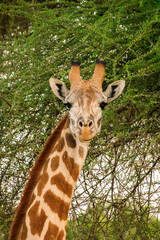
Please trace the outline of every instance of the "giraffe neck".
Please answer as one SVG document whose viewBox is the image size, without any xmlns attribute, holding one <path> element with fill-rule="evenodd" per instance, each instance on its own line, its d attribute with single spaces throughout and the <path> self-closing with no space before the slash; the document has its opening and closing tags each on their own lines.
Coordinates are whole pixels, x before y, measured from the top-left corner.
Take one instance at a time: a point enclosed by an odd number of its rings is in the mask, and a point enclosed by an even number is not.
<svg viewBox="0 0 160 240">
<path fill-rule="evenodd" d="M 37 180 L 35 185 L 30 194 L 30 200 L 27 208 L 26 209 L 22 225 L 17 238 L 12 238 L 12 240 L 38 240 L 42 239 L 47 240 L 62 240 L 66 239 L 66 228 L 69 208 L 71 203 L 72 196 L 78 177 L 86 156 L 88 147 L 88 143 L 82 143 L 77 140 L 73 135 L 70 130 L 69 125 L 69 116 L 67 116 L 61 125 L 60 130 L 58 136 L 54 132 L 51 136 L 56 138 L 53 142 L 49 147 L 46 144 L 45 148 L 49 148 L 47 156 L 43 156 L 43 163 L 40 169 L 36 172 L 37 176 Z M 33 179 L 29 179 L 30 182 Z"/>
</svg>

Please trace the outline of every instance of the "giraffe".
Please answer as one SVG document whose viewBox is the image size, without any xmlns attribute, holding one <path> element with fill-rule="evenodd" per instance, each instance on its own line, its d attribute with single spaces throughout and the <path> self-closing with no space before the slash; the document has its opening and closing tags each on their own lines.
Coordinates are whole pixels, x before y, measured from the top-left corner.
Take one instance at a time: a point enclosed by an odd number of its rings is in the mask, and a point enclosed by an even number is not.
<svg viewBox="0 0 160 240">
<path fill-rule="evenodd" d="M 73 192 L 81 169 L 86 157 L 89 144 L 91 140 L 101 129 L 102 111 L 107 104 L 118 97 L 121 93 L 125 85 L 125 81 L 122 80 L 111 83 L 103 93 L 102 88 L 102 84 L 104 80 L 105 72 L 105 62 L 102 60 L 96 60 L 95 69 L 92 77 L 87 81 L 82 79 L 80 75 L 80 64 L 77 62 L 72 62 L 69 75 L 69 79 L 71 86 L 69 91 L 63 82 L 53 78 L 50 79 L 50 85 L 53 92 L 67 106 L 69 110 L 65 116 L 47 140 L 42 151 L 36 160 L 32 169 L 25 187 L 10 230 L 9 240 L 66 240 L 66 229 L 68 214 Z"/>
</svg>

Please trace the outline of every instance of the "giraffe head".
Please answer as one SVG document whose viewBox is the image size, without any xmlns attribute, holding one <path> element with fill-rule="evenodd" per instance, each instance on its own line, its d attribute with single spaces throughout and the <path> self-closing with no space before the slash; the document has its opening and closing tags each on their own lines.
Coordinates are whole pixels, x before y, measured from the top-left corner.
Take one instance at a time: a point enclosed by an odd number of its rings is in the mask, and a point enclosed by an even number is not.
<svg viewBox="0 0 160 240">
<path fill-rule="evenodd" d="M 80 77 L 80 64 L 74 61 L 71 66 L 71 70 L 69 74 L 69 80 L 71 84 L 70 92 L 66 87 L 64 83 L 56 79 L 50 78 L 50 84 L 53 91 L 56 96 L 63 101 L 64 105 L 66 105 L 69 109 L 70 125 L 70 129 L 73 134 L 81 141 L 90 141 L 94 137 L 96 133 L 100 131 L 101 127 L 102 111 L 107 104 L 117 98 L 121 93 L 125 85 L 125 81 L 123 80 L 117 81 L 112 83 L 108 85 L 107 89 L 103 93 L 102 88 L 102 84 L 104 79 L 105 71 L 105 62 L 102 60 L 98 60 L 96 63 L 94 73 L 92 77 L 88 81 L 84 80 Z"/>
</svg>

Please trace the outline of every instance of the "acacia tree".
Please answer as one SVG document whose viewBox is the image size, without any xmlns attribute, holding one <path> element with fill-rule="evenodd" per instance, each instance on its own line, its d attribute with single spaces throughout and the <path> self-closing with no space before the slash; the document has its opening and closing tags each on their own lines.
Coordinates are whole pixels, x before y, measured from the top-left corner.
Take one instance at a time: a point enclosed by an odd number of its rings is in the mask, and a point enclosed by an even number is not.
<svg viewBox="0 0 160 240">
<path fill-rule="evenodd" d="M 159 223 L 155 221 L 158 216 L 158 199 L 160 194 L 159 181 L 159 125 L 160 53 L 160 26 L 158 2 L 153 0 L 133 0 L 129 1 L 121 0 L 107 0 L 71 1 L 61 0 L 47 1 L 3 0 L 0 4 L 0 59 L 0 117 L 1 147 L 0 203 L 0 239 L 7 239 L 8 228 L 10 224 L 23 187 L 28 176 L 28 172 L 47 137 L 58 122 L 66 110 L 52 94 L 49 87 L 48 80 L 51 76 L 61 79 L 68 84 L 68 75 L 71 59 L 80 60 L 81 64 L 81 75 L 87 79 L 93 74 L 94 64 L 97 58 L 103 58 L 106 62 L 106 76 L 103 89 L 111 82 L 122 79 L 126 80 L 126 88 L 123 96 L 105 108 L 103 116 L 103 124 L 101 132 L 91 143 L 88 156 L 80 177 L 78 185 L 74 195 L 69 217 L 68 239 L 137 239 L 158 239 L 158 229 Z M 125 224 L 126 214 L 128 214 L 127 226 Z"/>
</svg>

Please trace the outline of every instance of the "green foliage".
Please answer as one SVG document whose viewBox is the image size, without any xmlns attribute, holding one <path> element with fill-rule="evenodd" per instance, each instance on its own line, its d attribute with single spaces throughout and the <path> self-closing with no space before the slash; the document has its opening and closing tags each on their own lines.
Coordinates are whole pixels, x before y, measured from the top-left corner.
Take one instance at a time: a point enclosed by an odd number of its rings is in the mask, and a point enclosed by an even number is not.
<svg viewBox="0 0 160 240">
<path fill-rule="evenodd" d="M 73 200 L 73 205 L 70 212 L 71 217 L 76 216 L 75 223 L 75 231 L 72 231 L 73 222 L 68 233 L 68 239 L 86 239 L 94 233 L 101 234 L 87 239 L 107 239 L 97 223 L 91 224 L 81 221 L 79 216 L 81 207 L 78 202 L 84 203 L 84 207 L 92 202 L 111 202 L 115 218 L 120 226 L 125 227 L 125 219 L 128 212 L 123 215 L 121 211 L 116 212 L 116 208 L 114 204 L 118 201 L 123 203 L 133 201 L 138 210 L 132 213 L 132 219 L 137 219 L 140 214 L 141 206 L 148 206 L 148 213 L 157 216 L 158 198 L 152 198 L 153 192 L 159 195 L 160 191 L 156 178 L 159 167 L 159 151 L 160 133 L 159 129 L 160 101 L 159 93 L 160 85 L 160 29 L 159 2 L 155 0 L 100 0 L 50 1 L 2 0 L 0 4 L 0 132 L 1 153 L 0 186 L 0 239 L 7 239 L 7 232 L 16 206 L 30 169 L 45 140 L 64 113 L 62 103 L 53 96 L 47 80 L 52 76 L 64 81 L 69 88 L 68 77 L 71 59 L 81 61 L 81 74 L 85 80 L 93 74 L 94 64 L 97 58 L 103 58 L 106 62 L 106 76 L 103 88 L 107 87 L 108 83 L 125 78 L 126 86 L 123 95 L 104 110 L 102 132 L 91 142 L 89 153 L 78 184 Z M 148 239 L 147 232 L 154 232 L 157 226 L 144 217 L 140 222 L 146 226 L 146 235 L 138 229 L 139 239 Z M 107 225 L 110 230 L 110 239 L 118 239 L 120 231 L 113 231 L 116 227 L 116 220 L 109 219 Z M 131 226 L 131 233 L 137 226 Z M 138 220 L 135 220 L 134 224 L 138 224 Z"/>
<path fill-rule="evenodd" d="M 117 240 L 121 239 L 128 240 L 141 240 L 139 239 L 152 240 L 159 239 L 160 220 L 153 218 L 149 218 L 149 209 L 145 208 L 139 209 L 139 211 L 135 213 L 136 210 L 132 207 L 122 206 L 117 205 L 115 210 L 112 212 L 112 216 L 109 216 L 109 209 L 113 207 L 109 206 L 101 206 L 99 204 L 94 206 L 94 208 L 88 208 L 86 213 L 79 215 L 75 223 L 74 219 L 69 220 L 67 228 L 67 239 L 75 239 L 75 240 L 79 239 L 86 240 L 92 239 L 97 240 Z M 83 228 L 80 227 L 83 226 Z"/>
</svg>

